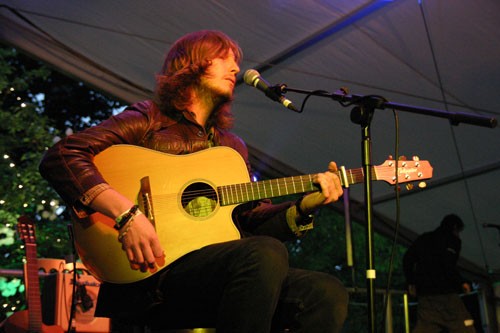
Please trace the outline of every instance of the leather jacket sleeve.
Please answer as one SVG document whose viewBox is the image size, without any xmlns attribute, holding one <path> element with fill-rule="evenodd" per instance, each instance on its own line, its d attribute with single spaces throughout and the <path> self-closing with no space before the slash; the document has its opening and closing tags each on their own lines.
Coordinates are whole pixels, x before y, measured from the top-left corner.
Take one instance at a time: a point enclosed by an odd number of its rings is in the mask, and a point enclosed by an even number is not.
<svg viewBox="0 0 500 333">
<path fill-rule="evenodd" d="M 81 132 L 69 136 L 59 141 L 45 153 L 39 166 L 40 173 L 51 185 L 68 205 L 75 207 L 81 206 L 81 202 L 91 189 L 106 182 L 93 163 L 93 157 L 110 146 L 117 144 L 134 144 L 139 145 L 148 131 L 151 121 L 149 114 L 135 110 L 127 110 L 106 120 L 99 125 L 91 127 Z"/>
</svg>

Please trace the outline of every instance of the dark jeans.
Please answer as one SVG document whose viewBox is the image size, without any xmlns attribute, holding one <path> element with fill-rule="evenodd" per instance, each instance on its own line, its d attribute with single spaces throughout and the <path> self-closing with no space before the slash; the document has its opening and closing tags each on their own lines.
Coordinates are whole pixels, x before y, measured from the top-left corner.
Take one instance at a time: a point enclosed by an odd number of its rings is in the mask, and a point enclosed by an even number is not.
<svg viewBox="0 0 500 333">
<path fill-rule="evenodd" d="M 450 333 L 472 333 L 476 332 L 474 327 L 472 318 L 458 294 L 447 294 L 443 295 L 437 295 L 419 296 L 417 309 L 418 315 L 418 319 L 417 324 L 412 333 L 426 333 L 441 332 L 445 328 Z"/>
<path fill-rule="evenodd" d="M 348 294 L 341 282 L 336 278 L 325 273 L 289 268 L 287 248 L 279 241 L 271 237 L 260 236 L 212 245 L 191 253 L 174 264 L 168 271 L 161 273 L 158 288 L 163 301 L 147 313 L 147 321 L 153 329 L 168 326 L 189 327 L 215 327 L 218 333 L 266 333 L 276 329 L 290 328 L 292 332 L 323 333 L 340 332 L 347 314 Z"/>
</svg>

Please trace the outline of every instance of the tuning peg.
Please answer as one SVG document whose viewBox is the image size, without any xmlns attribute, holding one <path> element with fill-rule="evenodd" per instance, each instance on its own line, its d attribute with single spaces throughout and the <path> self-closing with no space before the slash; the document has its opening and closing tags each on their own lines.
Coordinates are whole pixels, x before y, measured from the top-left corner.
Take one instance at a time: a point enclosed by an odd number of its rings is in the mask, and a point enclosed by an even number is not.
<svg viewBox="0 0 500 333">
<path fill-rule="evenodd" d="M 402 155 L 404 156 L 400 156 L 399 160 L 402 161 L 406 161 L 407 160 L 406 156 Z"/>
<path fill-rule="evenodd" d="M 394 160 L 393 156 L 392 155 L 388 155 L 388 160 Z"/>
<path fill-rule="evenodd" d="M 414 187 L 415 186 L 411 183 L 407 183 L 406 185 L 406 189 L 409 191 L 411 191 Z"/>
<path fill-rule="evenodd" d="M 422 189 L 425 188 L 426 188 L 427 185 L 426 182 L 419 182 L 418 187 Z"/>
<path fill-rule="evenodd" d="M 412 159 L 414 161 L 419 161 L 420 160 L 418 156 L 413 156 Z"/>
</svg>

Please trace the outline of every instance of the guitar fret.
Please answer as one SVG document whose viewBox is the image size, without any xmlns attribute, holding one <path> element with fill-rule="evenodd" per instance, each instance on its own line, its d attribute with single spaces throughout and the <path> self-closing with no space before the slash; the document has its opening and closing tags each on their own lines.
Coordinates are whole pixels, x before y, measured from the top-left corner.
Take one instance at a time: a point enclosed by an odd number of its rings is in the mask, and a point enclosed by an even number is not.
<svg viewBox="0 0 500 333">
<path fill-rule="evenodd" d="M 231 191 L 231 203 L 232 203 L 236 202 L 237 197 L 236 195 L 237 191 L 236 186 L 237 188 L 237 185 L 233 185 L 230 187 Z"/>
<path fill-rule="evenodd" d="M 225 204 L 227 201 L 227 186 L 223 186 L 221 189 L 220 194 L 221 200 L 221 204 Z"/>
<path fill-rule="evenodd" d="M 230 190 L 229 186 L 224 186 L 224 191 L 223 189 L 224 196 L 223 200 L 225 205 L 229 204 Z"/>
<path fill-rule="evenodd" d="M 350 179 L 351 179 L 350 183 L 353 184 L 355 183 L 355 176 L 353 172 L 353 170 L 349 170 Z"/>
<path fill-rule="evenodd" d="M 241 187 L 240 184 L 236 184 L 238 185 L 235 185 L 234 190 L 235 188 L 235 201 L 233 202 L 239 202 L 240 198 Z"/>
<path fill-rule="evenodd" d="M 356 183 L 360 182 L 359 181 L 364 179 L 364 172 L 362 168 L 357 168 L 359 169 L 353 169 L 352 172 L 352 180 L 353 184 Z"/>
<path fill-rule="evenodd" d="M 226 201 L 226 194 L 225 196 L 226 187 L 221 187 L 217 189 L 218 195 L 218 196 L 220 199 L 221 205 L 224 205 Z"/>
<path fill-rule="evenodd" d="M 234 186 L 230 186 L 229 188 L 230 192 L 230 198 L 229 196 L 230 202 L 234 202 Z"/>
<path fill-rule="evenodd" d="M 248 201 L 246 202 L 250 201 L 250 194 L 248 190 L 248 187 L 251 187 L 251 184 L 244 184 L 245 191 L 243 192 L 246 193 L 246 200 L 244 201 Z"/>
<path fill-rule="evenodd" d="M 227 187 L 225 187 L 226 193 L 226 197 L 225 195 L 226 202 L 228 202 L 230 197 L 230 187 L 225 186 Z"/>
<path fill-rule="evenodd" d="M 224 191 L 225 193 L 224 198 L 225 204 L 229 204 L 230 198 L 230 188 L 229 186 L 225 186 L 225 191 Z"/>
<path fill-rule="evenodd" d="M 245 184 L 241 184 L 240 190 L 241 188 L 242 201 L 248 201 L 249 198 L 247 189 L 247 185 Z"/>
</svg>

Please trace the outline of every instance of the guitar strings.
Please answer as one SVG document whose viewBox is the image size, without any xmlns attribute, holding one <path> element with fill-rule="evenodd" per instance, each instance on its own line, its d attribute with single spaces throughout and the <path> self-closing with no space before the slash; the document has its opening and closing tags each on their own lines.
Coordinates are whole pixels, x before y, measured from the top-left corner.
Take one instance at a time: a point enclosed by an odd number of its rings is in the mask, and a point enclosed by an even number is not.
<svg viewBox="0 0 500 333">
<path fill-rule="evenodd" d="M 304 176 L 299 176 L 291 177 L 286 179 L 266 180 L 253 183 L 254 182 L 236 184 L 224 185 L 217 187 L 236 193 L 232 193 L 233 195 L 238 196 L 242 189 L 247 189 L 253 187 L 258 193 L 267 192 L 266 187 L 274 187 L 278 189 L 277 191 L 287 194 L 287 189 L 290 187 L 302 187 L 305 178 L 307 178 L 306 183 L 309 183 L 309 175 Z M 210 187 L 209 189 L 193 190 L 188 190 L 183 193 L 185 193 L 184 197 L 189 200 L 201 196 L 212 197 L 216 197 L 216 191 Z M 372 175 L 389 175 L 391 180 L 393 177 L 393 173 L 394 167 L 390 166 L 380 166 L 376 169 L 372 168 Z M 351 169 L 349 173 L 352 177 L 350 178 L 358 179 L 361 175 L 361 178 L 364 174 L 363 169 Z"/>
<path fill-rule="evenodd" d="M 209 199 L 218 201 L 220 197 L 224 204 L 228 204 L 254 200 L 302 192 L 294 190 L 305 188 L 304 183 L 311 185 L 311 175 L 300 175 L 286 178 L 245 183 L 218 186 L 216 190 L 211 187 L 201 189 L 187 190 L 183 193 L 182 198 L 183 202 L 187 203 L 200 197 L 205 197 Z M 372 174 L 376 179 L 387 178 L 386 181 L 390 182 L 394 180 L 394 166 L 379 166 L 371 168 Z M 364 173 L 363 168 L 349 169 L 349 179 L 352 179 L 353 183 L 358 182 L 363 179 Z M 304 193 L 315 188 L 308 186 Z M 407 166 L 407 168 L 414 168 L 418 166 Z"/>
</svg>

